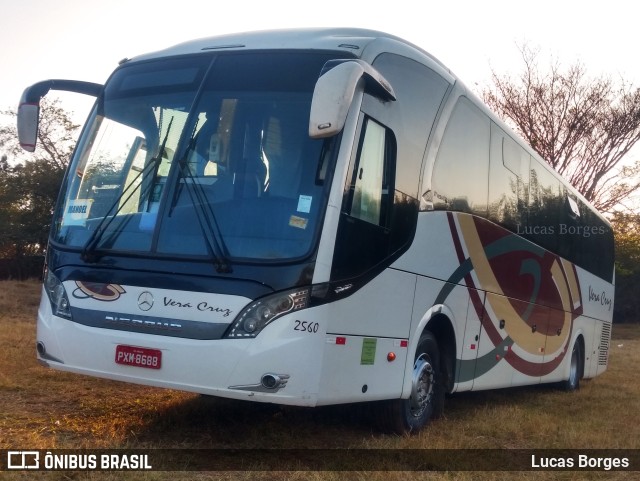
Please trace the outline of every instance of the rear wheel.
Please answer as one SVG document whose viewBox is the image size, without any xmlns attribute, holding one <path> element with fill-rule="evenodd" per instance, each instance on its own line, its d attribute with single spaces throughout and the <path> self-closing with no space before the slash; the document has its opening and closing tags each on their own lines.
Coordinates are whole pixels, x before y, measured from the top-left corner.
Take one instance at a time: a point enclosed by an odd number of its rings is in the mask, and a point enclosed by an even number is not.
<svg viewBox="0 0 640 481">
<path fill-rule="evenodd" d="M 572 349 L 569 374 L 569 378 L 561 383 L 563 389 L 567 391 L 574 391 L 579 389 L 580 381 L 583 370 L 583 356 L 580 342 L 577 339 Z"/>
<path fill-rule="evenodd" d="M 420 338 L 414 359 L 414 365 L 412 373 L 412 388 L 410 398 L 385 401 L 378 404 L 375 412 L 377 424 L 385 431 L 401 434 L 416 432 L 425 426 L 434 418 L 442 414 L 444 402 L 444 393 L 443 376 L 441 370 L 440 353 L 436 339 L 431 332 L 426 331 Z"/>
</svg>

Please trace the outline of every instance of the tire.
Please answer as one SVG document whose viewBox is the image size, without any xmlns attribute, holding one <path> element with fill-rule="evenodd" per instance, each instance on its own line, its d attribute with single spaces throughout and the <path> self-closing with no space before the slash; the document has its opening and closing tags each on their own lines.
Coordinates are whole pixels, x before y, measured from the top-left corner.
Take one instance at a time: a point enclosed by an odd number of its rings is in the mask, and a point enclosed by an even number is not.
<svg viewBox="0 0 640 481">
<path fill-rule="evenodd" d="M 571 357 L 569 375 L 568 379 L 561 383 L 561 387 L 566 391 L 575 391 L 579 389 L 580 385 L 580 381 L 583 371 L 583 356 L 580 342 L 577 339 L 573 346 Z"/>
<path fill-rule="evenodd" d="M 412 379 L 412 393 L 410 399 L 396 399 L 377 403 L 374 413 L 376 422 L 383 431 L 398 434 L 405 434 L 414 433 L 425 427 L 433 419 L 441 415 L 444 407 L 444 377 L 441 371 L 440 351 L 436 340 L 431 332 L 425 331 L 419 340 L 414 360 L 414 367 Z"/>
</svg>

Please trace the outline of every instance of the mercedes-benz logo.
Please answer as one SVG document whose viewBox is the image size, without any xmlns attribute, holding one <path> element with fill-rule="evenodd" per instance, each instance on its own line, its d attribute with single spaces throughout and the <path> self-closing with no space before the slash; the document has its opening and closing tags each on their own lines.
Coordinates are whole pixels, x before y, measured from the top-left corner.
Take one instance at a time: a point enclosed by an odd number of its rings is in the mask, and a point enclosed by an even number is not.
<svg viewBox="0 0 640 481">
<path fill-rule="evenodd" d="M 138 307 L 143 311 L 149 311 L 153 307 L 154 301 L 153 295 L 147 291 L 143 291 L 138 298 Z"/>
</svg>

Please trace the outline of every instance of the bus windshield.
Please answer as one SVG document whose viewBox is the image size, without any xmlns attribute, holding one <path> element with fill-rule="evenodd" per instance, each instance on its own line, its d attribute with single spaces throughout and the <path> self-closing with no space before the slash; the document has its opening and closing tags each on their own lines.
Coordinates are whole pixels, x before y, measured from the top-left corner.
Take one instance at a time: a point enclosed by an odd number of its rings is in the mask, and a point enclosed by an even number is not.
<svg viewBox="0 0 640 481">
<path fill-rule="evenodd" d="M 324 63 L 335 56 L 325 53 L 279 53 L 254 55 L 250 53 L 211 54 L 126 64 L 113 75 L 95 106 L 71 164 L 53 230 L 53 242 L 94 252 L 123 252 L 146 255 L 200 256 L 254 261 L 278 261 L 305 257 L 312 251 L 324 210 L 330 157 L 329 141 L 308 138 L 308 121 L 313 88 Z"/>
</svg>

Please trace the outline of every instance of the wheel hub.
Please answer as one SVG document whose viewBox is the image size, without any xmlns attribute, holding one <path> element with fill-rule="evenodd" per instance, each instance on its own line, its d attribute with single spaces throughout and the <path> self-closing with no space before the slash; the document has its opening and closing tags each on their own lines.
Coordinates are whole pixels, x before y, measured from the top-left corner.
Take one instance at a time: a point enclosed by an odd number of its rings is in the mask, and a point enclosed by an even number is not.
<svg viewBox="0 0 640 481">
<path fill-rule="evenodd" d="M 412 379 L 412 388 L 410 400 L 411 414 L 416 417 L 420 416 L 430 403 L 432 397 L 434 381 L 434 376 L 433 367 L 424 354 L 415 360 Z"/>
</svg>

